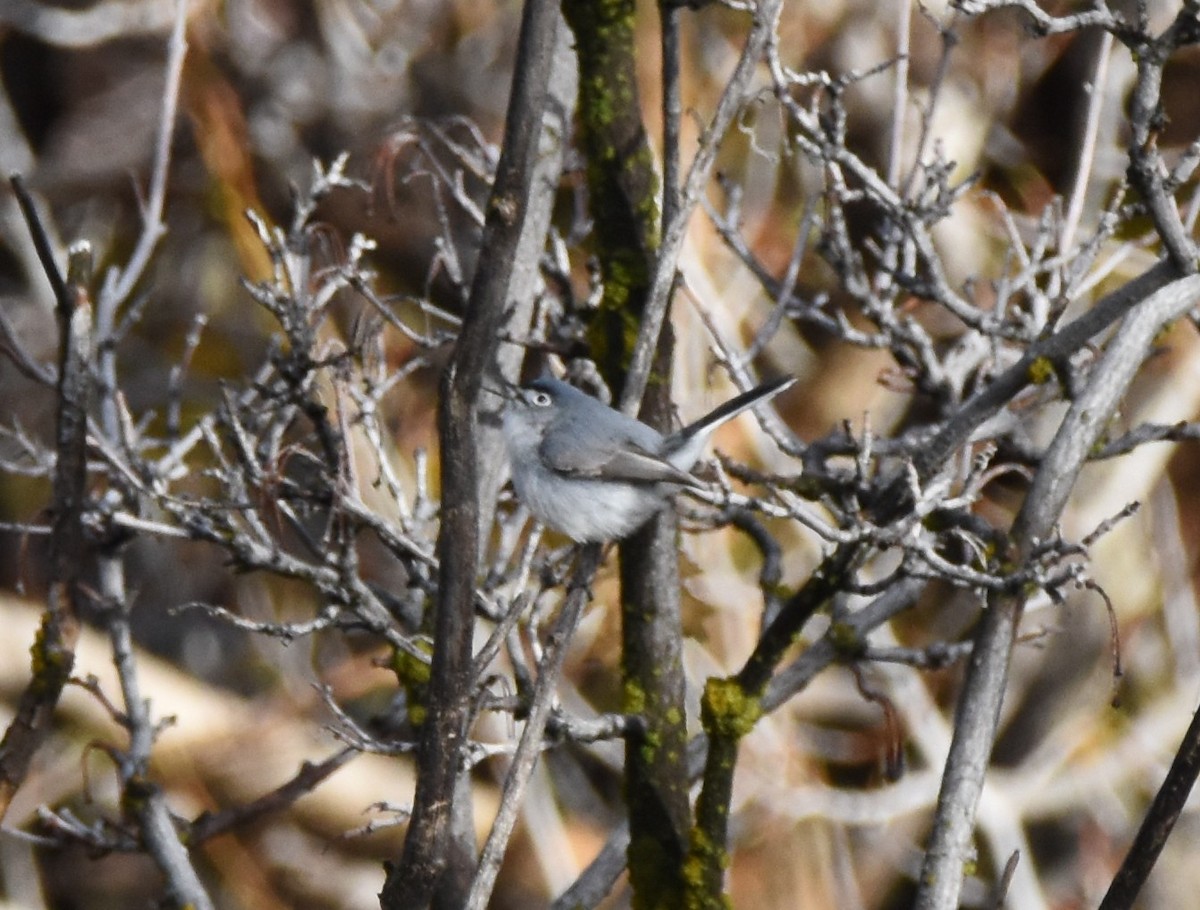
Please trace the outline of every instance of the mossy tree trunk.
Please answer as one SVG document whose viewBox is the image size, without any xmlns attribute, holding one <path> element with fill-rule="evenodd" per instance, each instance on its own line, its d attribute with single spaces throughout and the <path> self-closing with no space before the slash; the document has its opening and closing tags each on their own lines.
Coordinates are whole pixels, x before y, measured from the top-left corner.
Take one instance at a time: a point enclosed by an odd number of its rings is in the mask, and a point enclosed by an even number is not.
<svg viewBox="0 0 1200 910">
<path fill-rule="evenodd" d="M 586 154 L 595 248 L 604 284 L 603 297 L 588 332 L 592 353 L 610 386 L 619 391 L 640 328 L 658 249 L 657 177 L 642 118 L 636 81 L 634 33 L 635 4 L 630 0 L 566 0 L 563 11 L 575 35 L 580 71 L 579 104 L 580 140 Z M 630 821 L 629 873 L 636 908 L 681 907 L 684 895 L 682 874 L 690 817 L 685 749 L 686 740 L 676 519 L 668 512 L 634 535 L 621 549 L 623 709 L 644 719 L 644 730 L 626 741 L 626 800 Z M 663 332 L 641 413 L 643 420 L 664 427 L 669 421 L 670 336 Z"/>
</svg>

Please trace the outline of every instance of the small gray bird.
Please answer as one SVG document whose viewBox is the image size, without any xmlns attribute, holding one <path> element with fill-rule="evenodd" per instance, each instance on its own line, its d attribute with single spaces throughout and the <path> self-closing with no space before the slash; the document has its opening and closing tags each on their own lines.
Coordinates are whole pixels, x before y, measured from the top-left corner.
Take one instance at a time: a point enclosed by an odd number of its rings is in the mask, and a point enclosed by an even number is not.
<svg viewBox="0 0 1200 910">
<path fill-rule="evenodd" d="M 618 540 L 630 535 L 667 504 L 673 494 L 684 488 L 704 489 L 703 485 L 689 473 L 715 429 L 744 411 L 775 396 L 796 381 L 792 376 L 765 383 L 728 401 L 694 423 L 666 437 L 648 425 L 627 416 L 565 382 L 545 376 L 512 391 L 502 425 L 518 499 L 541 521 L 578 542 Z"/>
</svg>

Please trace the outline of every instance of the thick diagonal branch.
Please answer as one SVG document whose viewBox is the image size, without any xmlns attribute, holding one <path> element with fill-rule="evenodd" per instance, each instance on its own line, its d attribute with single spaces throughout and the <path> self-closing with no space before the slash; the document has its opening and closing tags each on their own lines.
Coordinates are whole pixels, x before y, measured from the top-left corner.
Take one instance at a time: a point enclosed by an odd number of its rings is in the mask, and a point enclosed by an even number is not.
<svg viewBox="0 0 1200 910">
<path fill-rule="evenodd" d="M 916 907 L 920 910 L 946 910 L 957 906 L 964 865 L 970 858 L 974 818 L 996 732 L 1014 639 L 1025 601 L 1019 593 L 1002 593 L 992 596 L 977 634 L 957 715 L 954 735 L 940 792 L 933 830 L 922 870 Z M 1159 331 L 1194 307 L 1200 298 L 1200 276 L 1191 276 L 1169 283 L 1138 304 L 1124 320 L 1094 370 L 1089 384 L 1072 404 L 1042 462 L 1012 530 L 1014 564 L 1021 565 L 1051 533 L 1062 512 L 1079 473 L 1127 391 Z"/>
</svg>

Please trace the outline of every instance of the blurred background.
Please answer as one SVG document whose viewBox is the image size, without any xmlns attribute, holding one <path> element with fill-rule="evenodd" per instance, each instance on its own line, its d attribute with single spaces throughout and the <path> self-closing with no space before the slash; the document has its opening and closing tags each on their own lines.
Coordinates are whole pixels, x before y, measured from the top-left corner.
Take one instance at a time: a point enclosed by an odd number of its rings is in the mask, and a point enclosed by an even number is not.
<svg viewBox="0 0 1200 910">
<path fill-rule="evenodd" d="M 520 4 L 479 0 L 199 0 L 193 1 L 163 240 L 134 298 L 143 314 L 120 347 L 120 381 L 134 415 L 166 412 L 171 372 L 199 313 L 207 319 L 182 389 L 182 424 L 216 405 L 223 381 L 245 381 L 266 358 L 274 326 L 241 285 L 272 267 L 244 211 L 287 225 L 296 189 L 312 182 L 313 162 L 349 153 L 347 169 L 363 186 L 333 191 L 318 211 L 332 264 L 359 232 L 378 242 L 369 259 L 381 293 L 461 312 L 477 225 L 459 204 L 447 214 L 402 142 L 423 121 L 438 125 L 432 144 L 462 164 L 463 199 L 483 203 L 510 82 Z M 1195 447 L 1156 444 L 1086 470 L 1063 527 L 1076 540 L 1134 499 L 1144 507 L 1093 548 L 1093 574 L 1115 606 L 1124 676 L 1115 678 L 1109 615 L 1095 591 L 1031 606 L 1014 662 L 994 773 L 980 808 L 980 871 L 964 898 L 978 907 L 1012 844 L 1021 850 L 1024 907 L 1092 907 L 1103 892 L 1200 698 L 1200 632 L 1195 599 L 1200 501 Z M 338 749 L 317 683 L 358 718 L 384 711 L 396 686 L 376 643 L 337 633 L 284 644 L 178 608 L 199 601 L 254 619 L 311 616 L 321 605 L 304 585 L 228 571 L 219 552 L 199 544 L 140 540 L 127 554 L 145 686 L 157 716 L 177 719 L 157 744 L 153 772 L 185 818 L 253 799 Z M 736 908 L 898 908 L 908 905 L 946 746 L 961 666 L 929 671 L 879 664 L 870 679 L 898 705 L 906 763 L 897 780 L 887 776 L 888 724 L 847 669 L 833 668 L 746 738 L 736 786 L 730 888 Z M 786 3 L 778 41 L 783 62 L 797 69 L 861 74 L 896 57 L 901 15 L 912 17 L 906 144 L 926 126 L 959 176 L 980 175 L 939 236 L 952 284 L 1002 273 L 1011 248 L 1010 225 L 1028 237 L 1048 204 L 1072 188 L 1100 38 L 1089 32 L 1035 41 L 1012 12 L 969 20 L 944 7 L 827 0 Z M 126 260 L 137 234 L 161 96 L 171 3 L 0 0 L 0 169 L 24 174 L 57 241 L 90 240 L 99 268 Z M 373 803 L 406 804 L 413 786 L 407 760 L 361 754 L 292 808 L 207 842 L 197 861 L 221 908 L 357 908 L 372 906 L 404 829 L 359 830 L 380 817 Z M 41 753 L 0 834 L 0 886 L 10 908 L 125 908 L 151 905 L 162 886 L 148 858 L 39 846 L 22 837 L 44 804 L 91 818 L 114 812 L 112 772 L 97 746 L 122 735 L 93 696 L 75 686 L 65 694 L 54 739 Z M 538 780 L 503 871 L 494 907 L 544 907 L 580 873 L 619 816 L 619 748 L 608 745 L 570 763 L 547 754 L 554 781 Z M 810 327 L 785 325 L 760 357 L 764 368 L 801 377 L 777 408 L 801 439 L 817 439 L 847 421 L 887 435 L 917 407 L 885 351 L 857 349 Z M 705 314 L 745 344 L 769 316 L 773 305 L 703 215 L 698 214 L 680 265 L 689 290 L 677 302 L 676 402 L 690 419 L 728 394 L 715 374 Z M 780 271 L 817 185 L 767 106 L 747 112 L 721 152 L 721 175 L 741 188 L 741 227 L 756 256 Z M 738 667 L 758 634 L 762 606 L 752 557 L 721 535 L 685 537 L 689 684 Z M 28 649 L 45 595 L 44 545 L 34 536 L 0 530 L 0 696 L 11 704 L 28 680 Z M 11 193 L 0 191 L 0 306 L 29 351 L 45 362 L 56 357 L 53 300 Z M 386 334 L 386 366 L 409 373 L 387 395 L 385 421 L 401 465 L 425 448 L 436 465 L 435 390 L 444 353 Z M 1200 343 L 1187 322 L 1165 334 L 1121 416 L 1124 422 L 1194 420 L 1200 408 Z M 683 17 L 685 107 L 710 113 L 740 48 L 747 17 L 715 4 Z M 617 698 L 615 574 L 604 575 L 568 663 L 563 697 L 605 709 Z M 1104 104 L 1083 226 L 1092 225 L 1126 167 L 1125 103 L 1134 64 L 1118 47 L 1099 88 Z M 873 642 L 913 646 L 967 637 L 980 605 L 963 594 L 936 588 Z M 894 69 L 885 69 L 847 91 L 851 144 L 867 162 L 886 169 L 894 114 Z M 1190 809 L 1181 819 L 1140 906 L 1168 909 L 1199 889 L 1200 818 Z M 1167 70 L 1165 148 L 1183 148 L 1200 133 L 1200 50 L 1180 53 Z M 41 440 L 52 439 L 53 398 L 0 356 L 0 423 Z M 582 161 L 568 154 L 556 216 L 571 293 L 588 296 L 588 249 L 577 230 Z M 13 434 L 4 437 L 0 522 L 42 522 L 50 485 L 34 471 L 21 472 Z M 658 27 L 654 3 L 640 2 L 639 79 L 651 143 L 661 134 Z M 784 584 L 799 583 L 821 556 L 812 539 L 785 534 Z M 113 685 L 106 639 L 87 629 L 76 673 Z M 718 446 L 748 459 L 781 464 L 757 428 L 730 429 Z M 1115 237 L 1106 288 L 1146 269 L 1154 255 Z M 798 294 L 838 294 L 837 278 L 813 253 L 805 259 Z M 486 826 L 502 764 L 480 772 L 476 817 Z M 1019 486 L 985 504 L 999 524 L 1019 506 Z M 352 336 L 358 311 L 336 307 L 334 330 Z M 685 117 L 685 142 L 696 138 L 696 118 Z M 620 884 L 607 906 L 629 905 Z M 939 26 L 955 29 L 949 57 Z"/>
</svg>

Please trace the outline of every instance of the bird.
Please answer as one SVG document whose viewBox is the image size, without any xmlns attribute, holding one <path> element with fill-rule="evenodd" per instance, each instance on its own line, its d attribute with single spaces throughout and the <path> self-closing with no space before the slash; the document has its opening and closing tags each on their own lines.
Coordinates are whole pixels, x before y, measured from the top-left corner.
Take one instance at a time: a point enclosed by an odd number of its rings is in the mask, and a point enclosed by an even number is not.
<svg viewBox="0 0 1200 910">
<path fill-rule="evenodd" d="M 743 412 L 776 396 L 797 381 L 791 376 L 769 381 L 726 402 L 692 424 L 666 436 L 641 421 L 626 415 L 569 384 L 546 374 L 524 385 L 510 387 L 502 425 L 516 496 L 539 521 L 579 543 L 621 540 L 634 532 L 668 504 L 674 494 L 684 489 L 703 490 L 705 486 L 690 473 L 715 429 Z"/>
</svg>

